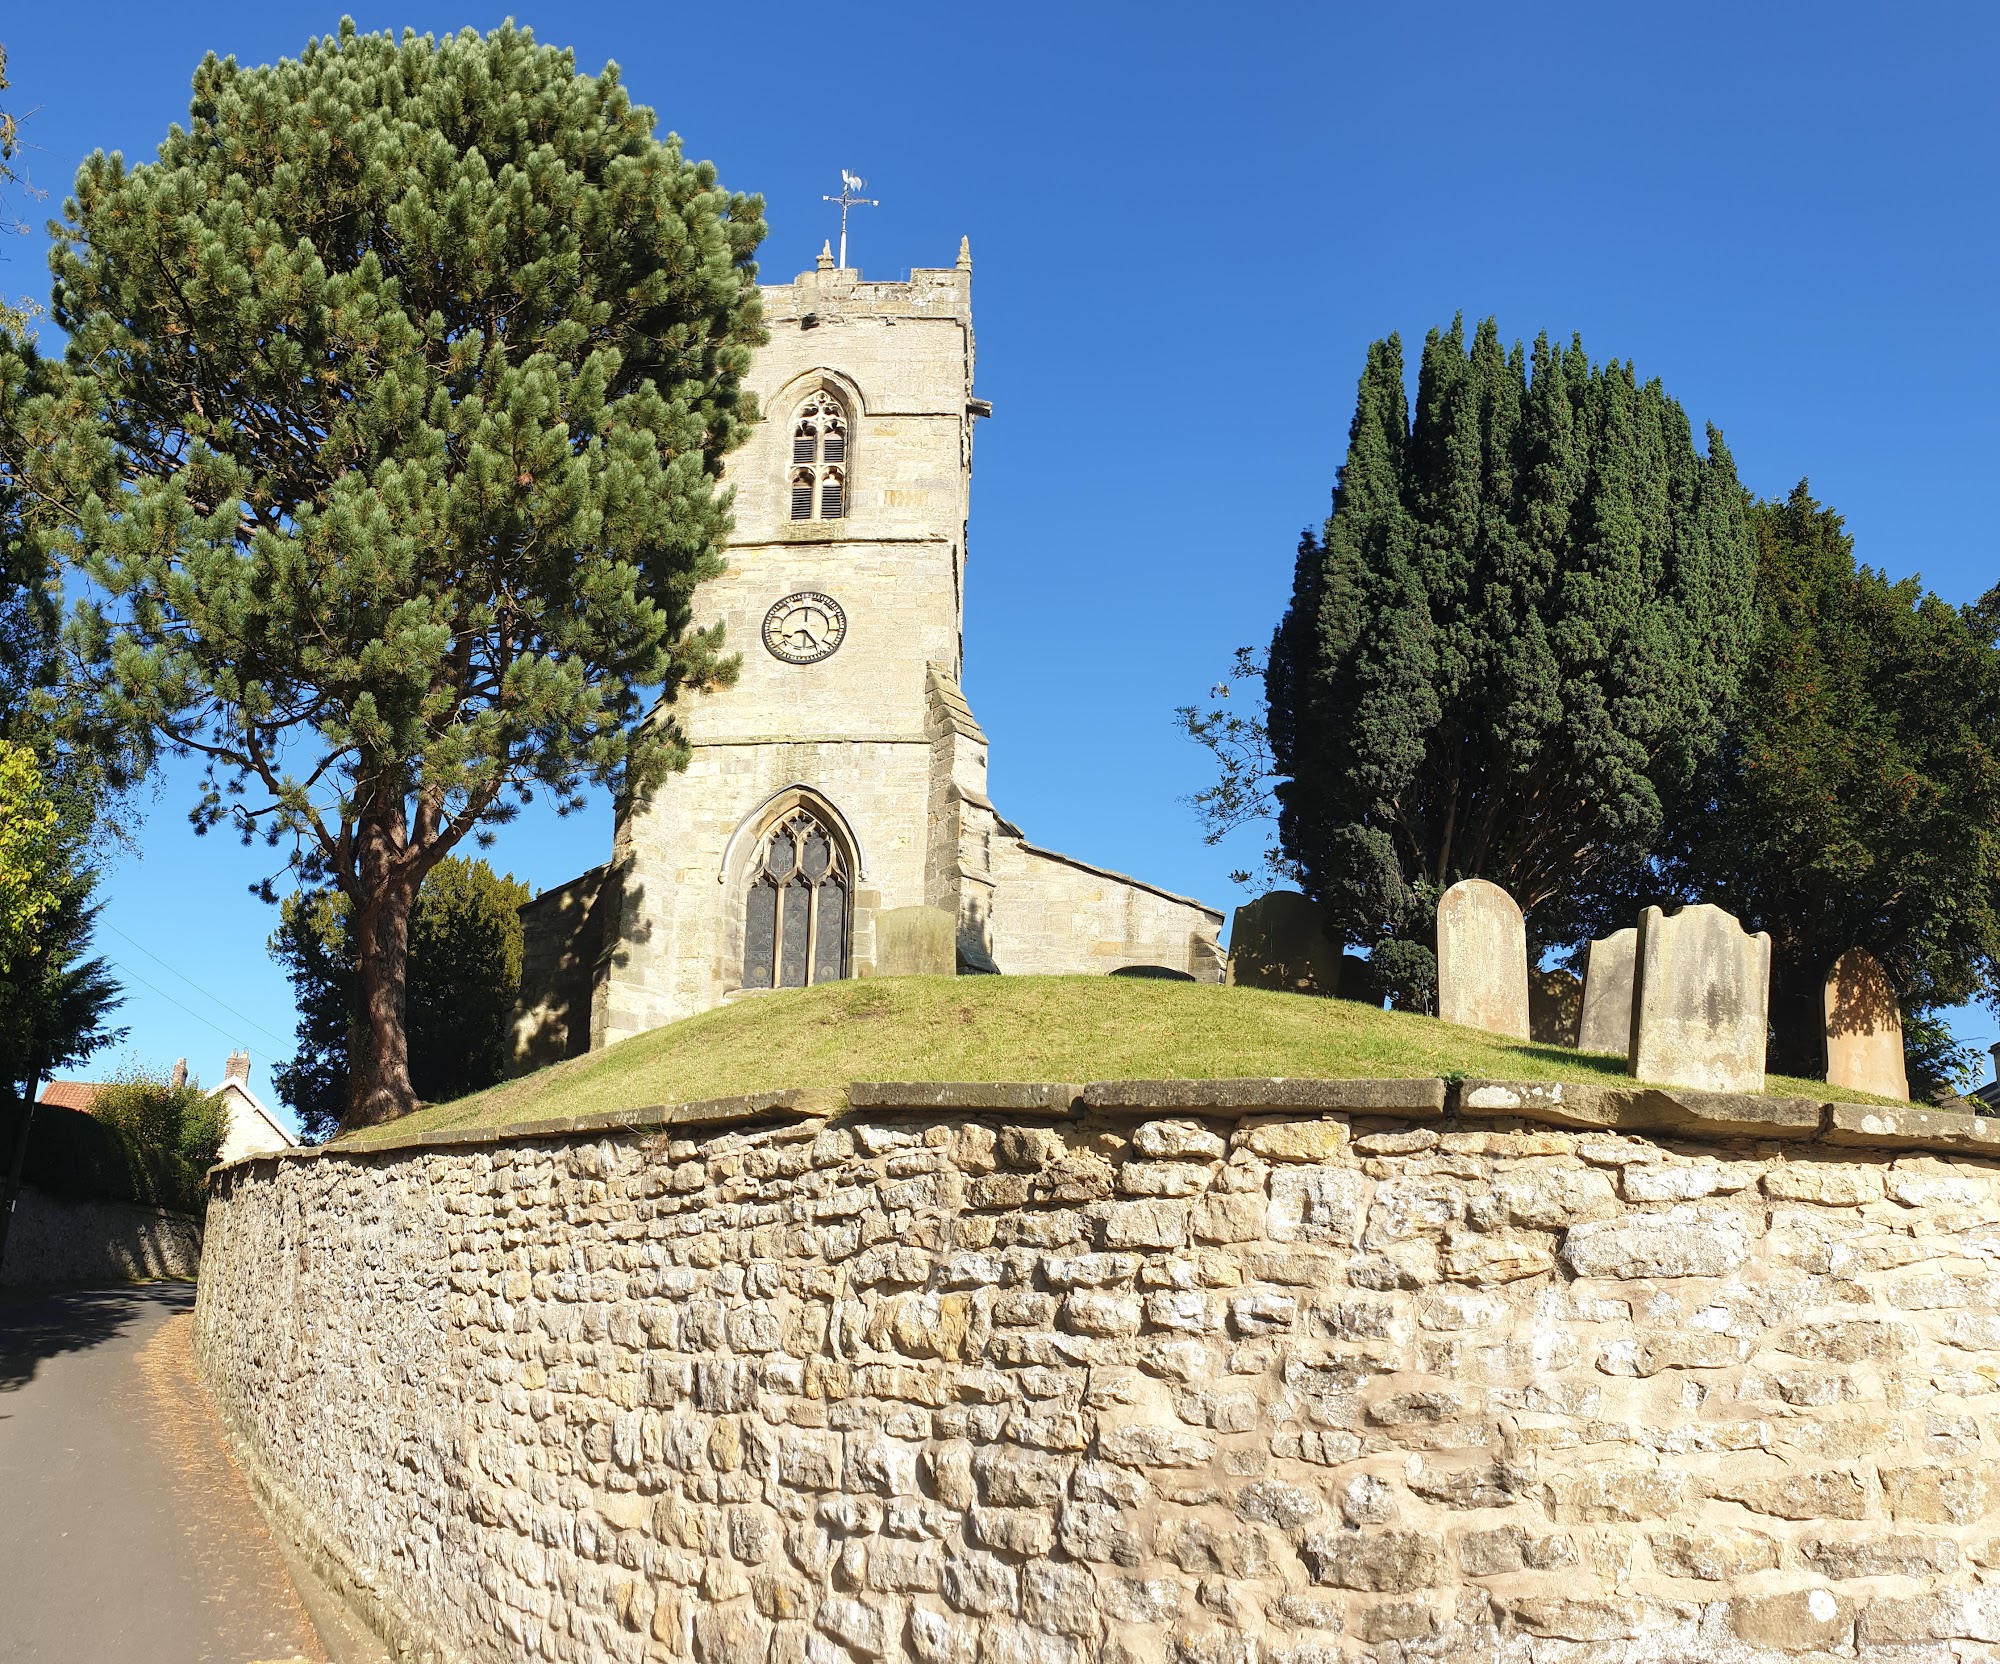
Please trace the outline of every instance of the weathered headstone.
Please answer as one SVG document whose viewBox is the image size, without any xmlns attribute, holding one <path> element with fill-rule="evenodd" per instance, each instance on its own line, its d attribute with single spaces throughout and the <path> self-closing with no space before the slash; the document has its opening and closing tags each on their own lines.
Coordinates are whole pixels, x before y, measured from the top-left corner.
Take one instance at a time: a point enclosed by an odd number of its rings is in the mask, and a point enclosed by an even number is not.
<svg viewBox="0 0 2000 1664">
<path fill-rule="evenodd" d="M 1638 926 L 1628 1072 L 1647 1083 L 1721 1091 L 1758 1092 L 1763 1088 L 1767 1038 L 1770 936 L 1746 933 L 1732 915 L 1713 905 L 1696 904 L 1670 917 L 1657 907 L 1645 908 Z"/>
<path fill-rule="evenodd" d="M 1369 1005 L 1380 1010 L 1386 998 L 1380 972 L 1370 959 L 1344 950 L 1340 959 L 1339 983 L 1336 993 L 1338 998 Z"/>
<path fill-rule="evenodd" d="M 1608 1053 L 1630 1057 L 1634 970 L 1638 931 L 1635 927 L 1628 927 L 1591 942 L 1588 953 L 1578 1046 L 1581 1051 Z"/>
<path fill-rule="evenodd" d="M 1582 996 L 1582 982 L 1574 973 L 1560 968 L 1531 970 L 1529 974 L 1530 1037 L 1537 1043 L 1572 1048 L 1577 1047 Z"/>
<path fill-rule="evenodd" d="M 1909 1098 L 1900 1012 L 1895 992 L 1879 962 L 1864 950 L 1851 949 L 1836 960 L 1825 982 L 1824 999 L 1828 1084 L 1902 1100 Z"/>
<path fill-rule="evenodd" d="M 954 975 L 957 969 L 957 922 L 952 913 L 941 907 L 918 905 L 880 911 L 875 917 L 875 953 L 874 972 L 875 976 Z"/>
<path fill-rule="evenodd" d="M 1236 909 L 1232 922 L 1227 980 L 1231 985 L 1329 996 L 1337 992 L 1341 956 L 1338 946 L 1327 936 L 1322 909 L 1308 897 L 1295 891 L 1272 891 Z"/>
<path fill-rule="evenodd" d="M 1440 899 L 1437 910 L 1438 1014 L 1444 1020 L 1523 1040 L 1531 1038 L 1525 927 L 1519 907 L 1503 888 L 1482 879 L 1468 879 L 1451 886 Z"/>
</svg>

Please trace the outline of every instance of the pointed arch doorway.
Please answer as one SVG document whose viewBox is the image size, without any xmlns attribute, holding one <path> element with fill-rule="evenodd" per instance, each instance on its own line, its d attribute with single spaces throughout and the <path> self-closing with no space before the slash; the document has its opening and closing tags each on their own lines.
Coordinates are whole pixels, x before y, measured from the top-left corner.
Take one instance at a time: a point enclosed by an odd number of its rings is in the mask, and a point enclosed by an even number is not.
<svg viewBox="0 0 2000 1664">
<path fill-rule="evenodd" d="M 841 842 L 810 807 L 800 805 L 781 816 L 761 842 L 746 899 L 742 987 L 747 990 L 798 987 L 842 979 L 848 974 L 853 877 Z"/>
</svg>

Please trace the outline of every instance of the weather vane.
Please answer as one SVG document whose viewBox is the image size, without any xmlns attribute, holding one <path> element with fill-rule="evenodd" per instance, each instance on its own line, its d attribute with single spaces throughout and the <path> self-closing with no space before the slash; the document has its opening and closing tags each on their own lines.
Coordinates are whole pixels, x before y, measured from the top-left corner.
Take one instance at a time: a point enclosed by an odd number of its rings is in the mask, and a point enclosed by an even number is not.
<svg viewBox="0 0 2000 1664">
<path fill-rule="evenodd" d="M 880 206 L 879 201 L 857 195 L 866 185 L 866 180 L 842 168 L 841 173 L 843 187 L 839 196 L 823 195 L 823 200 L 838 203 L 841 209 L 841 227 L 838 265 L 842 270 L 847 268 L 847 216 L 850 208 L 856 206 Z"/>
</svg>

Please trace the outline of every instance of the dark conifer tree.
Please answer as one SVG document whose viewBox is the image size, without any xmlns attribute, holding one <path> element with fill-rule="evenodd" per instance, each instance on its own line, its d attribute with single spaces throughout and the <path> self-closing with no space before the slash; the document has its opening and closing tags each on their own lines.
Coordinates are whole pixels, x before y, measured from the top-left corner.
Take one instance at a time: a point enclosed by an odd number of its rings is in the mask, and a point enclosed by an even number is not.
<svg viewBox="0 0 2000 1664">
<path fill-rule="evenodd" d="M 1757 503 L 1750 514 L 1758 555 L 1758 642 L 1719 745 L 1688 791 L 1670 802 L 1657 879 L 1664 898 L 1712 900 L 1772 937 L 1772 1069 L 1814 1077 L 1824 1071 L 1822 986 L 1830 965 L 1848 947 L 1865 947 L 1887 970 L 1904 1009 L 1912 1090 L 1926 1098 L 1975 1061 L 1953 1047 L 1932 1013 L 1974 998 L 2000 1005 L 2000 590 L 1976 608 L 1950 607 L 1912 578 L 1896 582 L 1856 562 L 1853 540 L 1802 480 L 1785 503 Z"/>
<path fill-rule="evenodd" d="M 1434 899 L 1452 881 L 1478 875 L 1502 884 L 1522 903 L 1537 941 L 1568 942 L 1632 897 L 1662 817 L 1662 789 L 1683 784 L 1712 746 L 1751 632 L 1754 562 L 1733 462 L 1714 428 L 1699 453 L 1684 413 L 1656 381 L 1641 383 L 1628 364 L 1592 365 L 1579 343 L 1504 349 L 1490 319 L 1467 342 L 1460 323 L 1426 338 L 1412 416 L 1397 337 L 1370 347 L 1330 519 L 1300 542 L 1291 608 L 1274 636 L 1267 681 L 1282 845 L 1346 942 L 1371 947 L 1405 1003 L 1427 1003 Z"/>
</svg>

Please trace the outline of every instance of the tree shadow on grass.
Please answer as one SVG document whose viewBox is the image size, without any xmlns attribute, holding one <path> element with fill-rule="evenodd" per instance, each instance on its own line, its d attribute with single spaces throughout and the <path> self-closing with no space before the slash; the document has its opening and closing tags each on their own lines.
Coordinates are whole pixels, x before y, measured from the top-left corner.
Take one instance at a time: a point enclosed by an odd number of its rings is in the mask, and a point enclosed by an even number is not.
<svg viewBox="0 0 2000 1664">
<path fill-rule="evenodd" d="M 173 1315 L 193 1308 L 196 1290 L 192 1283 L 163 1282 L 150 1284 L 55 1290 L 10 1290 L 0 1293 L 0 1395 L 17 1390 L 32 1380 L 41 1362 L 64 1353 L 86 1350 L 111 1339 L 151 1311 Z"/>
</svg>

